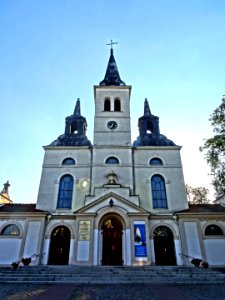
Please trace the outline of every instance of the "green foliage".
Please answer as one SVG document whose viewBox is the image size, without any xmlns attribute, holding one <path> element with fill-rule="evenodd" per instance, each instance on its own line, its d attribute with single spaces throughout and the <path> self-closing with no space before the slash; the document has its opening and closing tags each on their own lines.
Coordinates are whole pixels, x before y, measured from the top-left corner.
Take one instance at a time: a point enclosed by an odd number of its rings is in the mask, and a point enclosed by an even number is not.
<svg viewBox="0 0 225 300">
<path fill-rule="evenodd" d="M 186 184 L 185 186 L 186 190 L 187 198 L 188 198 L 188 202 L 192 204 L 208 204 L 209 202 L 208 196 L 209 190 L 204 187 L 198 187 L 194 188 Z"/>
<path fill-rule="evenodd" d="M 204 145 L 200 147 L 200 151 L 203 151 L 205 155 L 205 158 L 211 169 L 211 174 L 213 177 L 212 183 L 217 193 L 218 194 L 225 193 L 225 98 L 223 98 L 221 103 L 219 107 L 215 109 L 209 120 L 212 126 L 215 133 L 213 137 L 205 140 Z"/>
</svg>

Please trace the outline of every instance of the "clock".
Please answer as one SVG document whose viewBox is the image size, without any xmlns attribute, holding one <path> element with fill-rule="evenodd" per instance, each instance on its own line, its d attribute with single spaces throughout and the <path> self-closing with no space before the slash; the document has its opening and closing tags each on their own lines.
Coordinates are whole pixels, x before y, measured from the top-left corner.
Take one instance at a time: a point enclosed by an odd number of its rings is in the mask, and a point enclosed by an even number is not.
<svg viewBox="0 0 225 300">
<path fill-rule="evenodd" d="M 117 122 L 115 121 L 109 121 L 107 124 L 108 128 L 112 130 L 116 129 L 117 127 Z"/>
</svg>

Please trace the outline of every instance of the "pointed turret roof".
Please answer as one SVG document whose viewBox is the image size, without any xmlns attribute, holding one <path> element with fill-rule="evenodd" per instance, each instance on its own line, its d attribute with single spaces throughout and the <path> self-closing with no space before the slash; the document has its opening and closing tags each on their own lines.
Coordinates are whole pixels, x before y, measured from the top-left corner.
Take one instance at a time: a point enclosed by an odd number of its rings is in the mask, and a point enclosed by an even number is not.
<svg viewBox="0 0 225 300">
<path fill-rule="evenodd" d="M 81 115 L 80 101 L 79 97 L 76 102 L 76 103 L 73 115 L 66 117 L 65 133 L 57 138 L 58 139 L 54 141 L 48 146 L 91 146 L 91 142 L 87 139 L 86 132 L 87 125 L 86 118 Z"/>
<path fill-rule="evenodd" d="M 159 118 L 156 116 L 152 115 L 147 98 L 146 98 L 144 102 L 144 115 L 138 119 L 139 135 L 136 141 L 134 141 L 133 145 L 136 146 L 175 146 L 174 142 L 170 140 L 165 136 L 161 134 L 160 135 L 159 122 Z"/>
<path fill-rule="evenodd" d="M 81 116 L 80 101 L 80 99 L 78 98 L 75 106 L 74 113 L 73 115 L 76 116 Z"/>
<path fill-rule="evenodd" d="M 150 108 L 149 105 L 147 98 L 145 98 L 144 105 L 144 116 L 150 116 L 151 114 Z"/>
<path fill-rule="evenodd" d="M 101 81 L 99 85 L 102 86 L 124 86 L 126 85 L 125 82 L 122 81 L 119 75 L 119 72 L 116 63 L 113 53 L 113 49 L 111 47 L 110 52 L 110 56 L 104 79 L 104 80 Z"/>
</svg>

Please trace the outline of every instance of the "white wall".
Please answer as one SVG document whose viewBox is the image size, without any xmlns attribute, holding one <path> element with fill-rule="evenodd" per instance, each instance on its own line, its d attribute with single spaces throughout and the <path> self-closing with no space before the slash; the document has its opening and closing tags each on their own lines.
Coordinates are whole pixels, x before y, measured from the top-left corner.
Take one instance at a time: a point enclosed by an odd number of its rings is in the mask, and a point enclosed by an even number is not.
<svg viewBox="0 0 225 300">
<path fill-rule="evenodd" d="M 204 242 L 205 249 L 206 255 L 206 259 L 210 266 L 211 265 L 225 265 L 225 238 L 221 239 L 218 239 L 215 238 L 211 239 L 205 239 Z"/>
<path fill-rule="evenodd" d="M 34 254 L 41 254 L 39 253 L 38 252 L 38 244 L 40 232 L 41 225 L 41 221 L 29 221 L 28 224 L 28 229 L 25 244 L 23 256 L 25 258 L 31 257 Z"/>
<path fill-rule="evenodd" d="M 3 264 L 10 264 L 14 261 L 22 259 L 19 256 L 22 240 L 21 238 L 1 238 L 0 241 L 0 265 Z"/>
<path fill-rule="evenodd" d="M 77 257 L 77 261 L 88 261 L 89 259 L 89 255 L 90 241 L 78 241 Z"/>
<path fill-rule="evenodd" d="M 197 223 L 193 221 L 194 222 L 184 222 L 184 227 L 186 239 L 187 249 L 187 253 L 183 253 L 191 257 L 198 258 L 202 259 L 202 255 L 200 245 L 199 237 L 197 227 Z"/>
<path fill-rule="evenodd" d="M 188 206 L 186 194 L 182 167 L 180 155 L 180 147 L 137 147 L 134 152 L 135 179 L 136 187 L 136 192 L 140 197 L 140 202 L 142 207 L 155 213 L 165 213 L 177 211 L 182 210 L 189 207 Z M 166 187 L 167 199 L 168 205 L 168 209 L 153 209 L 152 200 L 151 177 L 155 174 L 160 174 L 164 178 Z M 163 161 L 163 165 L 151 166 L 149 163 L 150 159 L 154 157 L 158 157 Z"/>
<path fill-rule="evenodd" d="M 72 175 L 74 179 L 73 199 L 72 204 L 72 208 L 64 211 L 69 212 L 76 210 L 84 205 L 85 195 L 89 194 L 89 183 L 85 189 L 83 188 L 81 182 L 86 179 L 88 184 L 91 177 L 90 173 L 91 155 L 90 149 L 87 147 L 73 147 L 69 148 L 63 147 L 47 147 L 45 153 L 44 161 L 41 178 L 39 189 L 37 204 L 37 208 L 42 210 L 55 211 L 57 210 L 57 204 L 59 185 L 60 179 L 63 175 L 68 174 Z M 76 165 L 62 165 L 62 160 L 67 157 L 71 157 L 75 159 Z"/>
</svg>

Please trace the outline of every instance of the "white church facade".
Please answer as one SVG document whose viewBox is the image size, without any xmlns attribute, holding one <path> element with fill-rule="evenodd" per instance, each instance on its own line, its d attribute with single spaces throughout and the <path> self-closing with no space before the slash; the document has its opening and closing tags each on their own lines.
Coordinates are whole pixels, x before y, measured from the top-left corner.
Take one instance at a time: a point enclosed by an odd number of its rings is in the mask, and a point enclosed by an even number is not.
<svg viewBox="0 0 225 300">
<path fill-rule="evenodd" d="M 89 141 L 86 135 L 87 121 L 81 114 L 80 99 L 76 103 L 74 113 L 66 118 L 65 132 L 49 145 L 44 147 L 45 152 L 37 203 L 33 204 L 15 204 L 6 201 L 0 205 L 0 265 L 6 265 L 23 258 L 32 257 L 31 265 L 118 265 L 131 266 L 154 265 L 190 265 L 190 258 L 200 258 L 212 265 L 225 265 L 225 208 L 223 204 L 189 205 L 187 201 L 180 152 L 181 148 L 159 132 L 159 117 L 152 115 L 147 99 L 144 101 L 143 108 L 144 114 L 138 119 L 139 135 L 136 141 L 131 141 L 130 107 L 131 103 L 131 86 L 125 84 L 120 78 L 112 48 L 105 76 L 98 86 L 94 86 L 95 109 L 93 143 Z"/>
</svg>

